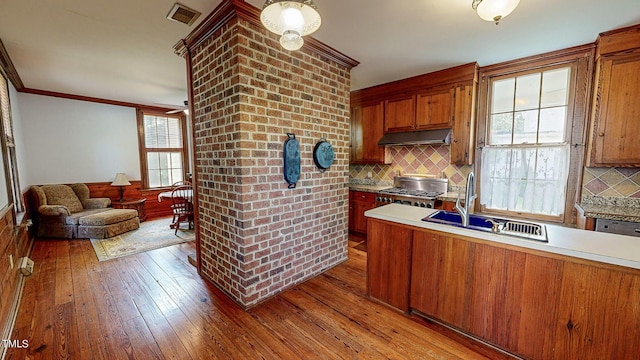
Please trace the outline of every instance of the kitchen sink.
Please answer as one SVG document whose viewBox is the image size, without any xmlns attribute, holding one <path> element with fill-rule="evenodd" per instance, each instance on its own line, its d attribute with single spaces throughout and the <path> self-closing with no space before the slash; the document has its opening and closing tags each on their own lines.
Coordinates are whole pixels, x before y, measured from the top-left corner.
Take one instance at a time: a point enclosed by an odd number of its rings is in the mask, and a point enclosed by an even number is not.
<svg viewBox="0 0 640 360">
<path fill-rule="evenodd" d="M 544 242 L 548 241 L 546 233 L 546 229 L 544 225 L 526 221 L 502 218 L 476 214 L 470 214 L 468 229 L 483 231 L 506 235 L 521 237 L 527 239 Z M 460 214 L 456 212 L 439 210 L 422 219 L 424 221 L 437 223 L 462 227 L 462 218 Z"/>
</svg>

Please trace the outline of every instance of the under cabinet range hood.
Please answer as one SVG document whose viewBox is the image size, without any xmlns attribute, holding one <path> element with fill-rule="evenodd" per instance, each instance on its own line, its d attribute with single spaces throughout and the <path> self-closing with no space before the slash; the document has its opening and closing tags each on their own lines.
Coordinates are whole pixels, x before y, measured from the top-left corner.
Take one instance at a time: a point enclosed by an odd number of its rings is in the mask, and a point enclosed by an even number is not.
<svg viewBox="0 0 640 360">
<path fill-rule="evenodd" d="M 447 129 L 427 130 L 406 132 L 388 133 L 384 135 L 378 142 L 378 145 L 382 146 L 387 145 L 409 145 L 432 144 L 449 144 L 450 142 L 451 129 Z"/>
</svg>

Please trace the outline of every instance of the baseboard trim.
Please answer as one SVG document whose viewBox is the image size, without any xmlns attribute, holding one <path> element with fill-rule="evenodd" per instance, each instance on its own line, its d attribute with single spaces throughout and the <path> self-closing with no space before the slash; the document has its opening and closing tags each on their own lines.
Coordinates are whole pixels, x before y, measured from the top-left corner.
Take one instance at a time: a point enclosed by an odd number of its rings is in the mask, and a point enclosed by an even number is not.
<svg viewBox="0 0 640 360">
<path fill-rule="evenodd" d="M 9 314 L 9 316 L 3 330 L 1 339 L 5 340 L 10 340 L 15 324 L 17 318 L 18 312 L 22 298 L 23 291 L 25 279 L 26 277 L 21 274 L 19 276 L 17 290 L 14 297 Z M 1 345 L 1 350 L 0 359 L 4 360 L 8 349 L 4 340 Z"/>
</svg>

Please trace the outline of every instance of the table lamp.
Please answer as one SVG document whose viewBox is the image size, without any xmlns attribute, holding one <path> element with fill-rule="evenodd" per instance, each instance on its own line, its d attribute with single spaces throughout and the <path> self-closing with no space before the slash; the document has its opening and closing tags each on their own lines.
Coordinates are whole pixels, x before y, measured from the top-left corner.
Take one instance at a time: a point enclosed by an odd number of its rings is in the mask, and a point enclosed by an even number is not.
<svg viewBox="0 0 640 360">
<path fill-rule="evenodd" d="M 124 186 L 132 185 L 131 184 L 126 177 L 125 173 L 117 173 L 115 178 L 113 182 L 112 181 L 111 186 L 119 186 L 120 202 L 124 202 Z"/>
</svg>

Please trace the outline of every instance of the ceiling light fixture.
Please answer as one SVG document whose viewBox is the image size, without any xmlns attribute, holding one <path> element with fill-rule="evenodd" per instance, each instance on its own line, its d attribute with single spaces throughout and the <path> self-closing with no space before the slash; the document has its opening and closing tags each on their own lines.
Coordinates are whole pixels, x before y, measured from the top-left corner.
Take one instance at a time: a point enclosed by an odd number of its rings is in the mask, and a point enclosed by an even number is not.
<svg viewBox="0 0 640 360">
<path fill-rule="evenodd" d="M 477 12 L 478 16 L 484 20 L 489 21 L 493 21 L 497 25 L 501 19 L 509 15 L 519 4 L 520 0 L 473 0 L 472 4 L 472 8 Z"/>
<path fill-rule="evenodd" d="M 261 14 L 260 19 L 265 28 L 270 31 L 281 36 L 280 43 L 283 48 L 291 51 L 300 49 L 304 42 L 302 36 L 310 35 L 320 27 L 321 23 L 321 18 L 317 8 L 312 0 L 267 0 L 264 5 Z"/>
</svg>

